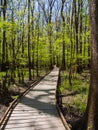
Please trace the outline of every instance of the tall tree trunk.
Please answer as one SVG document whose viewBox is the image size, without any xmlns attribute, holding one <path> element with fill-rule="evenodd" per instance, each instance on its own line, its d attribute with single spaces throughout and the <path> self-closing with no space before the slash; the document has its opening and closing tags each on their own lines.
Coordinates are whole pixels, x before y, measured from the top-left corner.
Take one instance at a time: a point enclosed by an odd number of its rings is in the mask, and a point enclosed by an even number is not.
<svg viewBox="0 0 98 130">
<path fill-rule="evenodd" d="M 2 35 L 1 37 L 2 31 L 0 28 L 0 52 L 2 52 L 2 41 L 1 39 Z M 0 22 L 1 20 L 1 16 L 2 12 L 1 14 L 2 10 L 2 0 L 0 0 Z M 0 71 L 2 67 L 3 66 L 0 66 Z M 0 63 L 1 65 L 1 61 L 0 59 Z M 0 54 L 0 56 L 1 56 L 1 55 Z"/>
<path fill-rule="evenodd" d="M 65 23 L 64 10 L 64 6 L 65 0 L 62 0 L 61 14 L 62 22 L 62 41 L 63 39 L 62 46 L 62 65 L 61 69 L 64 70 L 65 70 L 66 66 L 65 57 Z"/>
<path fill-rule="evenodd" d="M 77 10 L 77 6 L 75 5 L 77 5 L 77 1 L 75 0 L 74 1 L 74 10 L 75 22 L 75 35 L 76 47 L 76 57 L 77 57 L 79 50 L 78 52 L 79 47 L 78 42 L 78 26 L 79 28 L 78 23 L 78 18 L 79 18 Z"/>
<path fill-rule="evenodd" d="M 85 20 L 85 21 L 84 25 L 85 23 L 84 28 L 84 36 L 85 34 L 84 38 L 83 51 L 83 58 L 85 59 L 86 55 L 86 45 L 87 39 L 86 35 L 87 27 L 86 28 L 87 20 L 88 15 L 87 17 L 85 12 L 85 17 L 86 15 Z M 83 66 L 83 68 L 86 68 L 86 63 L 84 59 Z"/>
<path fill-rule="evenodd" d="M 1 14 L 2 10 L 1 12 L 2 8 L 2 0 L 0 0 L 0 17 L 1 19 Z"/>
<path fill-rule="evenodd" d="M 52 69 L 53 65 L 53 51 L 52 38 L 52 12 L 55 1 L 56 0 L 48 0 L 49 6 L 49 18 L 48 22 L 49 26 L 49 31 L 48 29 L 49 33 L 49 37 L 50 49 L 50 69 Z"/>
<path fill-rule="evenodd" d="M 81 16 L 81 14 L 80 10 L 81 2 L 80 0 L 76 1 L 78 0 L 74 0 L 74 9 L 75 23 L 75 38 L 76 46 L 75 44 L 76 48 L 76 57 L 77 71 L 79 73 L 81 73 L 81 67 L 80 62 L 80 58 L 78 57 L 80 53 L 79 52 L 79 12 Z M 80 44 L 80 51 L 82 51 L 82 45 L 81 47 L 82 43 L 81 41 Z M 80 22 L 80 31 L 82 31 L 82 27 Z M 81 18 L 83 17 L 80 16 L 81 21 L 82 19 Z M 77 5 L 78 5 L 78 6 L 77 7 Z M 82 39 L 81 38 L 81 40 L 82 40 Z"/>
<path fill-rule="evenodd" d="M 37 34 L 37 59 L 36 59 L 36 73 L 37 73 L 37 77 L 39 76 L 39 27 L 38 27 L 38 34 Z M 39 26 L 39 25 L 38 25 Z"/>
<path fill-rule="evenodd" d="M 82 17 L 83 13 L 82 15 L 83 9 L 83 0 L 80 0 L 79 2 L 79 6 L 80 10 L 79 8 L 80 12 L 79 10 L 80 20 L 80 34 L 79 32 L 80 36 L 79 42 L 80 44 L 80 51 L 79 49 L 80 53 L 80 56 L 82 56 L 82 48 L 83 44 L 82 46 L 83 41 L 82 37 L 82 33 L 83 29 L 82 31 L 83 24 L 82 21 Z M 80 70 L 78 70 L 80 74 L 83 70 L 82 63 L 82 58 L 79 58 L 79 67 L 77 68 Z"/>
<path fill-rule="evenodd" d="M 90 87 L 88 101 L 88 117 L 87 128 L 90 130 L 98 130 L 98 24 L 97 26 L 98 22 L 98 1 L 96 0 L 90 0 L 89 4 L 90 10 L 90 16 L 91 32 L 91 50 L 92 48 L 91 53 L 91 78 Z"/>
<path fill-rule="evenodd" d="M 39 10 L 38 14 L 39 12 L 38 16 L 36 28 L 37 32 L 37 53 L 36 66 L 36 71 L 38 77 L 39 75 L 39 41 L 40 31 L 40 27 L 39 29 L 40 25 L 40 20 L 39 22 L 40 18 L 40 6 L 38 4 L 38 12 Z"/>
<path fill-rule="evenodd" d="M 34 43 L 35 45 L 34 40 L 34 12 L 35 4 L 35 0 L 33 0 L 33 6 L 32 4 L 33 7 L 31 9 L 32 20 L 31 25 L 32 23 L 32 51 L 33 49 L 32 56 L 32 63 L 33 75 L 33 79 L 34 77 L 34 57 L 35 59 L 34 54 L 34 45 L 35 47 Z"/>
<path fill-rule="evenodd" d="M 70 63 L 69 68 L 70 66 L 69 71 L 69 83 L 71 87 L 72 85 L 72 71 L 73 57 L 73 47 L 74 47 L 72 39 L 73 37 L 73 31 L 72 33 L 73 25 L 73 19 L 74 7 L 74 3 L 72 3 L 72 9 L 71 18 L 70 31 L 71 29 L 70 36 L 70 43 L 71 41 L 70 50 Z"/>
<path fill-rule="evenodd" d="M 28 0 L 28 60 L 29 74 L 29 80 L 33 79 L 32 78 L 31 73 L 31 55 L 30 42 L 30 0 Z"/>
<path fill-rule="evenodd" d="M 52 52 L 53 54 L 52 49 L 52 26 L 51 22 L 52 16 L 52 8 L 50 4 L 50 9 L 49 22 L 49 37 L 50 49 L 50 70 L 52 67 L 53 62 L 52 59 Z"/>
<path fill-rule="evenodd" d="M 80 14 L 79 12 L 80 16 L 80 53 L 82 56 L 82 29 L 83 25 L 82 20 L 82 16 L 83 8 L 82 10 L 83 6 L 83 0 L 81 0 L 79 1 L 80 7 Z"/>
<path fill-rule="evenodd" d="M 91 55 L 91 48 L 90 41 L 90 37 L 88 36 L 87 40 L 89 44 L 88 47 L 88 57 L 92 56 Z M 91 59 L 88 59 L 88 65 L 87 66 L 89 70 L 91 67 Z"/>
<path fill-rule="evenodd" d="M 5 65 L 4 64 L 6 61 L 6 27 L 4 27 L 3 30 L 3 36 L 2 49 L 2 69 L 5 70 Z M 3 0 L 2 4 L 3 6 L 3 21 L 6 21 L 6 11 L 7 1 L 5 0 Z"/>
<path fill-rule="evenodd" d="M 12 19 L 11 17 L 12 21 L 12 54 L 13 60 L 12 64 L 13 62 L 12 66 L 13 72 L 15 68 L 15 37 L 14 24 L 14 13 L 13 0 L 12 1 Z"/>
</svg>

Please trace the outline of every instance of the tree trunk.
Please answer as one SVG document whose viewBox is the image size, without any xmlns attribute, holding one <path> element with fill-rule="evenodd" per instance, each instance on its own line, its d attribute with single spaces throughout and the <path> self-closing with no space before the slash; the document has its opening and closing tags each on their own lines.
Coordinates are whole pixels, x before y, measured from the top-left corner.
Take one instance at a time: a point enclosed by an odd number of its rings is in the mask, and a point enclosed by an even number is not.
<svg viewBox="0 0 98 130">
<path fill-rule="evenodd" d="M 76 3 L 77 5 L 76 0 L 74 0 L 74 10 L 75 22 L 75 35 L 76 47 L 76 56 L 77 56 L 79 51 L 78 50 L 79 48 L 78 45 L 79 47 L 78 42 L 78 17 L 79 17 L 77 12 L 77 8 Z"/>
<path fill-rule="evenodd" d="M 5 68 L 6 66 L 5 67 L 6 57 L 6 47 L 5 49 L 6 45 L 6 28 L 4 26 L 3 31 L 3 36 L 2 49 L 2 70 L 3 70 L 7 69 Z M 7 4 L 6 0 L 5 0 L 2 2 L 3 6 L 3 21 L 7 20 L 6 19 L 6 8 Z"/>
<path fill-rule="evenodd" d="M 77 71 L 79 73 L 81 72 L 81 67 L 80 67 L 80 58 L 78 56 L 79 55 L 79 13 L 80 13 L 80 5 L 81 5 L 81 3 L 80 0 L 77 1 L 77 0 L 74 0 L 74 16 L 75 16 L 75 43 L 76 43 L 75 48 L 76 49 L 76 64 L 77 64 Z M 82 43 L 80 43 L 80 50 L 82 47 L 81 47 Z M 82 26 L 80 25 L 80 29 L 81 29 Z M 81 32 L 82 30 L 80 30 Z M 78 6 L 77 6 L 78 3 Z M 80 15 L 81 15 L 81 14 Z M 80 18 L 81 19 L 81 18 Z M 81 24 L 81 23 L 80 24 Z M 80 35 L 81 35 L 81 34 Z M 82 50 L 81 51 L 82 51 Z"/>
<path fill-rule="evenodd" d="M 53 51 L 52 38 L 52 12 L 55 1 L 56 0 L 48 0 L 49 6 L 49 22 L 48 20 L 49 27 L 49 36 L 50 50 L 50 69 L 52 69 L 53 65 Z"/>
<path fill-rule="evenodd" d="M 34 54 L 34 45 L 35 47 L 34 38 L 34 14 L 35 4 L 35 0 L 31 1 L 33 2 L 33 6 L 32 4 L 33 7 L 31 7 L 31 11 L 32 19 L 31 23 L 32 25 L 32 40 L 33 38 L 32 43 L 32 51 L 33 49 L 32 56 L 32 63 L 33 75 L 33 79 L 34 77 L 34 57 L 35 59 Z"/>
<path fill-rule="evenodd" d="M 12 28 L 11 33 L 12 31 L 12 40 L 11 38 L 12 42 L 12 58 L 13 56 L 12 63 L 12 72 L 14 76 L 15 63 L 15 37 L 14 24 L 14 13 L 13 0 L 12 2 L 12 15 L 11 13 L 12 17 L 11 15 L 12 23 Z M 14 78 L 14 77 L 13 76 L 13 78 Z"/>
<path fill-rule="evenodd" d="M 73 20 L 74 6 L 74 2 L 73 0 L 72 7 L 71 19 L 70 28 L 70 32 L 71 30 L 70 35 L 70 43 L 71 41 L 70 50 L 70 61 L 69 68 L 70 66 L 69 71 L 69 83 L 71 87 L 72 85 L 72 71 L 73 57 L 73 45 L 74 47 L 72 39 L 73 37 L 73 31 L 72 33 L 73 25 Z"/>
<path fill-rule="evenodd" d="M 90 10 L 90 14 L 91 30 L 91 55 L 92 59 L 91 57 L 91 78 L 90 87 L 88 101 L 88 117 L 87 128 L 90 130 L 98 130 L 98 24 L 97 26 L 98 22 L 98 1 L 96 0 L 90 0 L 89 4 Z"/>
<path fill-rule="evenodd" d="M 0 29 L 0 52 L 2 52 L 2 40 L 1 39 L 2 29 Z M 0 7 L 1 5 L 0 10 L 0 23 L 1 21 L 1 16 L 2 12 L 1 14 L 2 10 L 2 0 L 0 0 Z M 1 65 L 0 68 L 0 72 L 2 68 L 2 67 Z M 0 61 L 0 65 L 2 61 L 1 62 L 2 58 Z"/>
<path fill-rule="evenodd" d="M 52 47 L 52 25 L 51 21 L 52 17 L 52 8 L 50 4 L 50 9 L 49 22 L 49 37 L 50 49 L 50 69 L 52 69 L 52 63 L 53 65 L 52 56 L 52 52 L 53 54 Z"/>
<path fill-rule="evenodd" d="M 83 44 L 82 36 L 83 32 L 82 34 L 83 30 L 82 29 L 83 25 L 82 20 L 83 22 L 82 17 L 83 13 L 82 15 L 83 9 L 83 0 L 80 0 L 79 2 L 80 10 L 79 15 L 80 13 L 80 40 L 79 38 L 80 42 L 80 56 L 82 56 L 82 45 L 83 47 L 82 43 Z M 83 69 L 82 62 L 82 58 L 79 58 L 79 73 L 82 73 Z"/>
<path fill-rule="evenodd" d="M 30 53 L 31 55 L 30 42 L 30 0 L 28 0 L 28 60 L 29 74 L 29 80 L 33 79 L 31 77 L 31 57 Z"/>
<path fill-rule="evenodd" d="M 62 65 L 61 69 L 64 70 L 65 70 L 66 66 L 65 57 L 65 19 L 63 9 L 64 11 L 64 6 L 65 0 L 62 0 L 61 14 L 62 22 L 62 41 L 63 39 L 62 46 Z"/>
</svg>

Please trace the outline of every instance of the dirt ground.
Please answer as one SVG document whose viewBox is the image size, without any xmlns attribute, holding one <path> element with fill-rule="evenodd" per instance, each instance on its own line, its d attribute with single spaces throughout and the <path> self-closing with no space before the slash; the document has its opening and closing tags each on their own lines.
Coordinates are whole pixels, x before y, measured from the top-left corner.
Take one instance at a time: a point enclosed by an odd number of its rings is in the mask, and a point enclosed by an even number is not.
<svg viewBox="0 0 98 130">
<path fill-rule="evenodd" d="M 6 111 L 7 109 L 7 107 L 5 105 L 0 104 L 0 120 Z"/>
</svg>

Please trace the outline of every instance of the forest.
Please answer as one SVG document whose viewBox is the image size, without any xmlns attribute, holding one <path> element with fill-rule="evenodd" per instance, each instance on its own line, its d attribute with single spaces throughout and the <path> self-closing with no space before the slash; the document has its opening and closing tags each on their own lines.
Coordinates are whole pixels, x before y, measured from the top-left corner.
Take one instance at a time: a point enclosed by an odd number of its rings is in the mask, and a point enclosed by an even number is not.
<svg viewBox="0 0 98 130">
<path fill-rule="evenodd" d="M 73 130 L 91 130 L 98 130 L 98 101 L 97 103 L 98 95 L 98 57 L 98 29 L 97 25 L 98 21 L 98 4 L 97 0 L 79 0 L 0 0 L 0 108 L 6 110 L 10 103 L 12 101 L 20 95 L 26 88 L 30 82 L 38 79 L 52 70 L 54 65 L 60 68 L 60 81 L 58 91 L 63 95 L 62 100 L 62 110 L 66 120 L 71 126 Z"/>
</svg>

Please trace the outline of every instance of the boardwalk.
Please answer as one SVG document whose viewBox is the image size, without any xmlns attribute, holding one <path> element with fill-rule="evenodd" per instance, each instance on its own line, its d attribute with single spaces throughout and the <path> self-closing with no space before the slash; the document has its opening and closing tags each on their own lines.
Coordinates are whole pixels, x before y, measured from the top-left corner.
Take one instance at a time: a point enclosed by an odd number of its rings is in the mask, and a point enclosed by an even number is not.
<svg viewBox="0 0 98 130">
<path fill-rule="evenodd" d="M 48 75 L 34 88 L 29 91 L 29 93 L 24 96 L 15 108 L 11 115 L 11 116 L 4 130 L 65 130 L 65 127 L 64 127 L 62 122 L 60 118 L 59 117 L 56 107 L 55 102 L 55 91 L 57 83 L 59 70 L 56 68 Z"/>
</svg>

